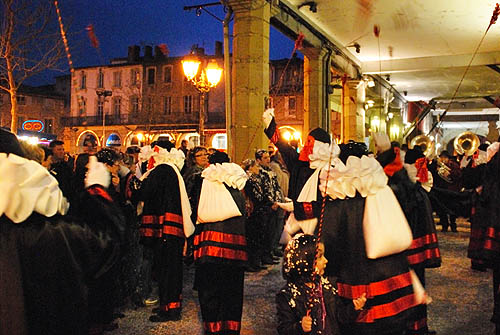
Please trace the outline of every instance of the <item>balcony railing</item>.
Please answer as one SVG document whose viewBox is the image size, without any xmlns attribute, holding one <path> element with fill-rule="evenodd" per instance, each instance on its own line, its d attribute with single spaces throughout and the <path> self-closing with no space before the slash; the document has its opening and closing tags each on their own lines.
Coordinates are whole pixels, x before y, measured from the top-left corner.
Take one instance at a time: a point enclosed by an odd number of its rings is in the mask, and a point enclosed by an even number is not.
<svg viewBox="0 0 500 335">
<path fill-rule="evenodd" d="M 69 117 L 62 117 L 62 124 L 65 126 L 80 126 L 84 125 L 86 126 L 103 125 L 103 119 L 102 115 L 97 115 L 95 116 Z M 126 124 L 130 123 L 129 114 L 119 114 L 115 115 L 105 115 L 105 125 L 113 125 Z"/>
<path fill-rule="evenodd" d="M 163 114 L 153 114 L 149 116 L 146 114 L 141 113 L 139 114 L 129 114 L 105 115 L 105 126 L 131 124 L 191 124 L 195 127 L 199 121 L 199 113 L 193 113 L 188 114 L 180 113 L 175 113 L 167 115 Z M 64 127 L 89 126 L 99 126 L 103 124 L 102 115 L 92 116 L 70 117 L 63 117 L 61 121 Z M 206 120 L 206 126 L 210 127 L 223 128 L 225 127 L 225 118 L 224 114 L 214 113 L 209 113 Z"/>
</svg>

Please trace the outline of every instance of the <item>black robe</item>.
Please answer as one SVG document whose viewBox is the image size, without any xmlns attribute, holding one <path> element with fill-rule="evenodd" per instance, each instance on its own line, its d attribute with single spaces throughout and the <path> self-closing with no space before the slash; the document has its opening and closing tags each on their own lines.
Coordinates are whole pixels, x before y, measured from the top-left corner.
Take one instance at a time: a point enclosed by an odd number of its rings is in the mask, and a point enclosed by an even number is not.
<svg viewBox="0 0 500 335">
<path fill-rule="evenodd" d="M 80 222 L 72 221 L 67 218 L 57 216 L 49 218 L 35 213 L 22 223 L 15 224 L 5 216 L 0 217 L 0 335 L 32 334 L 57 335 L 76 334 L 87 335 L 88 329 L 87 288 L 89 283 L 104 277 L 117 260 L 119 256 L 118 244 L 111 240 L 108 234 L 101 231 L 97 232 Z"/>
</svg>

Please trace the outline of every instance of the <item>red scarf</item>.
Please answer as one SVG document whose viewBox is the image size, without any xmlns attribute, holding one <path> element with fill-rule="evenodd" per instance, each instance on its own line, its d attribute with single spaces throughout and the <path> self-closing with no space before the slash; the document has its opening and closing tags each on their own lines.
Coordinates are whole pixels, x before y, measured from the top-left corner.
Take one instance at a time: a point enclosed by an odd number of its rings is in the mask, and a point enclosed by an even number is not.
<svg viewBox="0 0 500 335">
<path fill-rule="evenodd" d="M 415 162 L 415 166 L 417 170 L 417 178 L 419 182 L 424 183 L 428 181 L 428 177 L 427 160 L 425 157 L 424 157 L 417 159 Z"/>
<path fill-rule="evenodd" d="M 400 148 L 396 147 L 395 146 L 394 151 L 394 152 L 396 156 L 394 160 L 390 163 L 384 167 L 384 170 L 385 174 L 391 177 L 398 171 L 402 169 L 403 167 L 400 156 Z"/>
</svg>

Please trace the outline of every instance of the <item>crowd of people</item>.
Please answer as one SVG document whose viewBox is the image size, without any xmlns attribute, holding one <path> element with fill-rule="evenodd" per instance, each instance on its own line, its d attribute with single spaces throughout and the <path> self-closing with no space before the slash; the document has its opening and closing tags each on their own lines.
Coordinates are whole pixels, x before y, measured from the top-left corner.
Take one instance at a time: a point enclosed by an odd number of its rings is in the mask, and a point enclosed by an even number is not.
<svg viewBox="0 0 500 335">
<path fill-rule="evenodd" d="M 374 134 L 375 155 L 362 142 L 335 144 L 328 133 L 319 128 L 312 130 L 300 151 L 279 136 L 273 110 L 269 109 L 263 115 L 266 135 L 271 139 L 268 148 L 256 150 L 254 156 L 238 164 L 232 163 L 225 152 L 201 146 L 189 148 L 185 140 L 178 149 L 169 140 L 160 140 L 143 147 L 128 147 L 124 153 L 113 147 L 97 149 L 95 141 L 84 141 L 84 152 L 73 157 L 64 152 L 64 142 L 54 140 L 47 149 L 19 142 L 13 134 L 0 129 L 0 188 L 0 334 L 99 334 L 116 329 L 120 307 L 157 305 L 148 319 L 152 322 L 179 321 L 182 317 L 183 270 L 185 266 L 195 266 L 194 288 L 197 292 L 205 334 L 240 334 L 245 272 L 258 272 L 281 262 L 286 285 L 276 292 L 278 334 L 359 334 L 414 335 L 436 334 L 427 325 L 425 269 L 439 267 L 441 260 L 433 213 L 437 214 L 443 231 L 457 231 L 456 218 L 461 215 L 470 218 L 472 229 L 469 253 L 474 270 L 493 268 L 495 311 L 492 319 L 500 335 L 500 279 L 498 211 L 498 143 L 481 146 L 473 157 L 455 157 L 444 151 L 432 162 L 418 146 L 411 149 L 389 141 L 387 134 Z"/>
</svg>

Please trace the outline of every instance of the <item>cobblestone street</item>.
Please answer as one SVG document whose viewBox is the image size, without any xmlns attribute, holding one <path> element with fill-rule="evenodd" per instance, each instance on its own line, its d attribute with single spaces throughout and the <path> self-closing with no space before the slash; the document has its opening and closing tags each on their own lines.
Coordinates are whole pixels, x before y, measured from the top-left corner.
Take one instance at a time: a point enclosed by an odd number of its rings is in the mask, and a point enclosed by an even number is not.
<svg viewBox="0 0 500 335">
<path fill-rule="evenodd" d="M 463 222 L 459 222 L 459 233 L 438 233 L 440 246 L 443 262 L 440 268 L 427 270 L 426 274 L 428 291 L 433 300 L 429 308 L 429 325 L 440 335 L 485 335 L 494 334 L 494 326 L 489 321 L 492 309 L 491 278 L 491 272 L 479 272 L 470 270 L 470 261 L 466 256 L 469 234 L 469 226 Z M 245 296 L 241 334 L 248 335 L 267 335 L 276 334 L 275 327 L 275 307 L 274 300 L 275 294 L 283 284 L 280 271 L 280 264 L 259 273 L 247 273 L 245 277 Z M 151 313 L 151 307 L 127 310 L 123 311 L 126 316 L 118 321 L 120 326 L 116 331 L 107 334 L 114 335 L 140 335 L 144 334 L 187 335 L 198 335 L 203 334 L 196 293 L 192 288 L 194 269 L 189 267 L 185 274 L 185 284 L 183 294 L 183 312 L 181 321 L 156 324 L 149 322 L 148 318 Z"/>
</svg>

